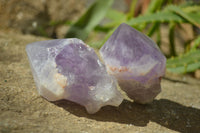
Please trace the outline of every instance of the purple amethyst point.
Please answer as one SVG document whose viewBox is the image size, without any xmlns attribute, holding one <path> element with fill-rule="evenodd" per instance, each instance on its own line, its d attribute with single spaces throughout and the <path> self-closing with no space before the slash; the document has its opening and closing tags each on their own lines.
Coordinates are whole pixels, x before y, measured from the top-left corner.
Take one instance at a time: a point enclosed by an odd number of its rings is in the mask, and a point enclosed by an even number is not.
<svg viewBox="0 0 200 133">
<path fill-rule="evenodd" d="M 26 49 L 34 78 L 39 94 L 45 98 L 50 101 L 54 101 L 62 99 L 66 99 L 77 103 L 86 107 L 88 113 L 94 113 L 98 111 L 102 106 L 109 105 L 117 106 L 122 103 L 123 98 L 122 94 L 118 90 L 117 80 L 108 74 L 107 74 L 105 66 L 101 63 L 94 50 L 86 45 L 81 40 L 77 39 L 56 39 L 58 40 L 53 40 L 37 42 L 27 45 Z"/>
<path fill-rule="evenodd" d="M 157 95 L 161 90 L 160 84 L 161 78 L 165 73 L 166 58 L 161 52 L 157 45 L 148 37 L 135 29 L 124 23 L 118 27 L 104 45 L 100 50 L 100 54 L 104 61 L 108 72 L 116 77 L 121 88 L 121 89 L 125 91 L 130 98 L 139 103 L 148 103 L 152 101 Z"/>
</svg>

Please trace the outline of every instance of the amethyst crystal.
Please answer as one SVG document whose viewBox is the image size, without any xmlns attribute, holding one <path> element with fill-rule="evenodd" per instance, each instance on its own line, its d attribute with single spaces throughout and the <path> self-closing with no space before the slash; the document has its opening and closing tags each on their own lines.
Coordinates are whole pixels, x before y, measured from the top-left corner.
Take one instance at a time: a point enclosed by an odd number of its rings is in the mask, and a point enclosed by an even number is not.
<svg viewBox="0 0 200 133">
<path fill-rule="evenodd" d="M 121 89 L 125 91 L 130 98 L 139 103 L 148 103 L 152 101 L 161 90 L 160 83 L 161 77 L 165 74 L 165 69 L 166 59 L 157 46 L 150 38 L 136 30 L 126 24 L 121 24 L 107 41 L 104 45 L 100 50 L 100 54 L 105 62 L 108 72 L 116 77 L 121 88 Z"/>
<path fill-rule="evenodd" d="M 40 95 L 50 101 L 54 101 L 62 99 L 66 99 L 77 103 L 85 106 L 89 113 L 94 113 L 98 111 L 102 106 L 109 105 L 118 106 L 122 102 L 123 98 L 121 94 L 118 89 L 117 81 L 111 75 L 107 74 L 105 66 L 101 63 L 94 50 L 90 48 L 79 39 L 58 39 L 55 40 L 36 42 L 28 45 L 26 49 L 32 70 L 33 75 Z"/>
</svg>

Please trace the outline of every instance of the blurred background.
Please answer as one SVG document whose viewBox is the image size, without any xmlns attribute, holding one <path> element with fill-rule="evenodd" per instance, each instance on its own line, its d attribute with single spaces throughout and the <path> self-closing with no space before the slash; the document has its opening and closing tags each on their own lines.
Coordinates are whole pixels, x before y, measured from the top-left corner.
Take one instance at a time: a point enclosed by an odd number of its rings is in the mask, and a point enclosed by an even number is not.
<svg viewBox="0 0 200 133">
<path fill-rule="evenodd" d="M 122 23 L 126 23 L 142 32 L 152 38 L 158 45 L 167 58 L 167 71 L 171 73 L 180 74 L 188 74 L 196 78 L 200 78 L 200 10 L 200 0 L 55 0 L 36 0 L 32 1 L 28 0 L 0 0 L 0 30 L 5 31 L 13 31 L 17 33 L 30 34 L 56 39 L 57 38 L 68 38 L 72 37 L 79 38 L 86 42 L 89 45 L 97 49 L 101 47 L 112 33 L 116 27 Z"/>
</svg>

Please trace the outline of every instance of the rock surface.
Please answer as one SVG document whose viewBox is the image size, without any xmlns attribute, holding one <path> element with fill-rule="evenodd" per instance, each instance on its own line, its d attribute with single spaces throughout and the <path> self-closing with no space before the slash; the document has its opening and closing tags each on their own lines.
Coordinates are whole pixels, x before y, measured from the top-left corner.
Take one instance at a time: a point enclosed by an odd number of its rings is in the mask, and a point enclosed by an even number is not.
<svg viewBox="0 0 200 133">
<path fill-rule="evenodd" d="M 50 101 L 55 101 L 65 99 L 75 102 L 86 107 L 88 113 L 95 113 L 103 106 L 108 105 L 119 106 L 124 98 L 118 89 L 118 84 L 114 77 L 107 74 L 105 66 L 101 62 L 98 57 L 93 48 L 91 48 L 82 41 L 75 38 L 69 39 L 56 39 L 52 40 L 35 42 L 27 45 L 26 50 L 32 70 L 33 75 L 36 83 L 39 94 L 45 98 Z"/>
<path fill-rule="evenodd" d="M 124 132 L 128 133 L 137 132 L 163 132 L 167 133 L 176 132 L 180 132 L 184 133 L 191 132 L 195 133 L 200 131 L 199 122 L 200 124 L 200 81 L 187 76 L 179 76 L 166 74 L 168 75 L 161 81 L 162 91 L 150 105 L 141 105 L 127 101 L 125 101 L 118 107 L 113 107 L 109 106 L 103 107 L 100 111 L 93 115 L 89 115 L 82 106 L 68 101 L 55 102 L 51 103 L 44 99 L 38 94 L 32 75 L 25 50 L 25 46 L 29 43 L 37 41 L 47 40 L 46 39 L 32 36 L 24 36 L 14 33 L 3 33 L 0 30 L 0 132 L 10 132 L 19 133 L 26 132 L 39 133 L 37 132 L 45 133 L 54 132 L 61 133 L 66 132 L 81 133 L 100 133 L 111 132 L 109 133 Z"/>
<path fill-rule="evenodd" d="M 67 29 L 62 27 L 62 31 L 59 27 L 55 26 L 49 26 L 49 23 L 53 21 L 54 22 L 70 21 L 75 20 L 81 15 L 85 8 L 84 6 L 85 2 L 84 0 L 80 1 L 81 0 L 56 0 L 58 1 L 52 0 L 36 0 L 32 1 L 28 0 L 0 0 L 0 28 L 2 29 L 6 29 L 10 28 L 14 29 L 23 33 L 47 36 L 56 36 L 52 34 L 61 34 L 64 32 L 66 33 Z M 68 8 L 68 7 L 72 7 L 73 8 Z"/>
<path fill-rule="evenodd" d="M 114 75 L 117 79 L 121 88 L 126 92 L 128 96 L 136 102 L 141 103 L 148 103 L 152 101 L 157 95 L 161 91 L 160 84 L 161 77 L 165 75 L 165 70 L 166 58 L 161 52 L 156 44 L 148 37 L 135 29 L 124 23 L 118 27 L 107 41 L 100 50 L 100 53 L 104 61 L 108 71 L 112 75 Z"/>
</svg>

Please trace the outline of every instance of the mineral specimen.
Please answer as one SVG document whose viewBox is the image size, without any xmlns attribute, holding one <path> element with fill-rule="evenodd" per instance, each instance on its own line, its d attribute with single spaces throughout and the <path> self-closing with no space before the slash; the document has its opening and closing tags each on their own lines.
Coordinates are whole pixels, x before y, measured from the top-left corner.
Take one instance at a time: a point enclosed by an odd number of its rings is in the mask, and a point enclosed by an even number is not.
<svg viewBox="0 0 200 133">
<path fill-rule="evenodd" d="M 157 46 L 150 38 L 129 26 L 129 25 L 123 23 L 118 27 L 104 45 L 100 50 L 100 54 L 104 61 L 108 72 L 116 77 L 121 88 L 121 89 L 125 91 L 130 98 L 137 102 L 142 104 L 151 102 L 161 90 L 160 84 L 161 78 L 165 74 L 165 69 L 166 59 Z"/>
<path fill-rule="evenodd" d="M 105 66 L 101 63 L 94 50 L 86 45 L 81 40 L 73 38 L 75 39 L 60 39 L 45 41 L 37 42 L 27 45 L 26 49 L 30 63 L 32 71 L 37 87 L 39 94 L 45 98 L 50 101 L 54 101 L 62 99 L 66 99 L 77 103 L 81 105 L 85 106 L 88 113 L 94 113 L 98 111 L 102 106 L 109 105 L 117 106 L 123 101 L 123 97 L 118 89 L 117 80 L 116 82 L 115 78 L 107 74 Z"/>
</svg>

